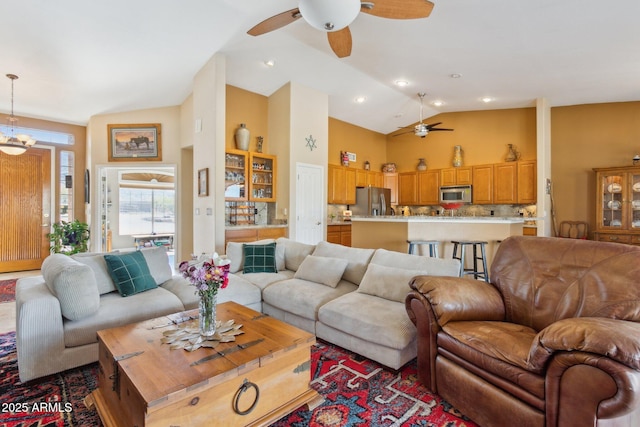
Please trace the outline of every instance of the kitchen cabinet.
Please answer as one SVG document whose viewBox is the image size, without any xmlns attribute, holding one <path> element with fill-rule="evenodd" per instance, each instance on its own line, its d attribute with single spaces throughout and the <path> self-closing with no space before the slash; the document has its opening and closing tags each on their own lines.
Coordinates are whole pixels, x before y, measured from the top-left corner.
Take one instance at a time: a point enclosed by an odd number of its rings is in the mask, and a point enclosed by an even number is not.
<svg viewBox="0 0 640 427">
<path fill-rule="evenodd" d="M 259 227 L 257 228 L 247 228 L 225 229 L 225 247 L 228 242 L 252 242 L 265 239 L 276 239 L 280 237 L 287 237 L 287 227 Z"/>
<path fill-rule="evenodd" d="M 351 246 L 351 224 L 332 224 L 327 226 L 327 242 L 339 244 L 346 246 Z"/>
<path fill-rule="evenodd" d="M 517 203 L 517 162 L 510 162 L 508 163 L 494 164 L 493 203 L 496 204 L 513 204 Z"/>
<path fill-rule="evenodd" d="M 247 169 L 249 162 L 249 152 L 238 150 L 228 150 L 225 154 L 225 200 L 238 201 L 247 200 L 246 183 L 247 174 Z"/>
<path fill-rule="evenodd" d="M 356 187 L 369 187 L 367 186 L 376 187 L 382 187 L 384 183 L 383 176 L 382 172 L 369 171 L 361 169 L 355 169 L 356 179 Z"/>
<path fill-rule="evenodd" d="M 356 194 L 356 169 L 335 165 L 328 165 L 328 204 L 355 204 Z"/>
<path fill-rule="evenodd" d="M 438 170 L 433 170 L 431 171 L 417 172 L 418 204 L 423 205 L 436 205 L 440 203 L 440 193 L 439 189 L 440 185 L 440 174 Z"/>
<path fill-rule="evenodd" d="M 537 203 L 537 164 L 535 160 L 531 160 L 527 161 L 517 161 L 517 200 L 518 204 L 533 204 Z"/>
<path fill-rule="evenodd" d="M 418 190 L 417 179 L 417 172 L 403 172 L 398 174 L 398 205 L 416 205 L 418 202 L 418 195 L 417 188 Z"/>
<path fill-rule="evenodd" d="M 390 205 L 398 205 L 398 173 L 383 173 L 383 188 L 390 188 Z"/>
<path fill-rule="evenodd" d="M 253 201 L 272 202 L 276 202 L 276 189 L 277 161 L 276 156 L 260 153 L 250 152 L 250 166 L 251 180 L 249 184 L 249 200 Z"/>
<path fill-rule="evenodd" d="M 472 176 L 472 167 L 459 167 L 457 168 L 448 168 L 440 170 L 440 186 L 461 185 L 470 185 L 473 183 Z"/>
<path fill-rule="evenodd" d="M 594 235 L 594 240 L 631 244 L 640 245 L 640 166 L 630 167 L 595 168 L 596 176 L 596 225 Z"/>
<path fill-rule="evenodd" d="M 472 196 L 474 204 L 493 204 L 493 174 L 494 164 L 489 164 L 487 165 L 472 166 L 473 181 Z"/>
</svg>

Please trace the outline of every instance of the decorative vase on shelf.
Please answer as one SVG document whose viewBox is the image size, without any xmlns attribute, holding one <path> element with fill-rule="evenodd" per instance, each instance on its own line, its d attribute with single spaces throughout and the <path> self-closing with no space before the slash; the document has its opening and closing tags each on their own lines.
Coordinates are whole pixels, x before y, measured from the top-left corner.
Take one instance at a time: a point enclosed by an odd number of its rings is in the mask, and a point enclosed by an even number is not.
<svg viewBox="0 0 640 427">
<path fill-rule="evenodd" d="M 365 161 L 364 166 L 364 170 L 368 170 L 366 171 L 370 170 L 370 163 L 367 159 L 367 161 Z"/>
<path fill-rule="evenodd" d="M 423 171 L 427 170 L 427 165 L 424 158 L 419 158 L 419 162 L 417 166 L 417 170 L 419 171 Z"/>
<path fill-rule="evenodd" d="M 217 293 L 208 293 L 208 292 L 201 295 L 199 302 L 199 331 L 201 336 L 206 337 L 210 337 L 214 335 L 216 331 L 216 315 Z"/>
<path fill-rule="evenodd" d="M 462 154 L 462 150 L 460 145 L 456 145 L 455 147 L 454 145 L 454 155 L 452 165 L 453 163 L 453 167 L 461 167 L 463 164 Z"/>
<path fill-rule="evenodd" d="M 520 153 L 518 152 L 513 144 L 507 144 L 508 148 L 508 152 L 506 157 L 505 158 L 505 162 L 511 162 L 519 160 L 520 156 Z"/>
<path fill-rule="evenodd" d="M 249 148 L 250 132 L 244 123 L 241 123 L 239 128 L 236 129 L 235 133 L 236 147 L 241 150 L 248 151 Z"/>
</svg>

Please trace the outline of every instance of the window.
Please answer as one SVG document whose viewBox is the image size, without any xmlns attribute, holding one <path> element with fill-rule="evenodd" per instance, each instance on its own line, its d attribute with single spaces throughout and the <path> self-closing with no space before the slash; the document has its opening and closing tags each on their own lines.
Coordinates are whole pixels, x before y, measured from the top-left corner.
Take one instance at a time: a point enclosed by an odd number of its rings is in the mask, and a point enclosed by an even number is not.
<svg viewBox="0 0 640 427">
<path fill-rule="evenodd" d="M 74 190 L 73 192 L 74 185 L 73 181 L 74 169 L 74 153 L 70 151 L 60 151 L 60 166 L 59 171 L 60 175 L 59 180 L 59 216 L 61 221 L 70 222 L 74 220 Z"/>
<path fill-rule="evenodd" d="M 136 188 L 121 185 L 119 191 L 119 234 L 123 235 L 175 233 L 175 191 L 173 188 L 169 189 L 157 188 Z"/>
<path fill-rule="evenodd" d="M 38 142 L 66 145 L 73 145 L 75 142 L 74 135 L 66 133 L 53 131 L 20 127 L 15 127 L 13 128 L 7 125 L 0 125 L 0 131 L 6 135 L 17 134 L 25 134 L 29 135 Z"/>
</svg>

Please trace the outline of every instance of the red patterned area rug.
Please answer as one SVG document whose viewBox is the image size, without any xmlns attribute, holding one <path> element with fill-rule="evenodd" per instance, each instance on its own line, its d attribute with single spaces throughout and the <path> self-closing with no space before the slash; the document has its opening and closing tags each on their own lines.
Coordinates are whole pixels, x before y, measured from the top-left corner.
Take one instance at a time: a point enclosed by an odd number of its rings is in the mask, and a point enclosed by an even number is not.
<svg viewBox="0 0 640 427">
<path fill-rule="evenodd" d="M 16 279 L 11 279 L 9 280 L 0 280 L 0 303 L 11 302 L 15 301 L 15 293 Z"/>
<path fill-rule="evenodd" d="M 476 423 L 471 422 L 439 397 L 431 394 L 417 382 L 415 362 L 410 363 L 398 372 L 394 373 L 367 359 L 320 340 L 312 349 L 312 385 L 326 400 L 312 412 L 301 408 L 275 423 L 273 427 L 295 426 L 300 427 L 410 426 L 415 427 L 477 427 Z M 0 426 L 5 427 L 95 427 L 103 425 L 96 412 L 85 407 L 83 400 L 90 392 L 97 388 L 97 363 L 55 374 L 23 384 L 19 382 L 15 343 L 15 333 L 0 335 Z"/>
</svg>

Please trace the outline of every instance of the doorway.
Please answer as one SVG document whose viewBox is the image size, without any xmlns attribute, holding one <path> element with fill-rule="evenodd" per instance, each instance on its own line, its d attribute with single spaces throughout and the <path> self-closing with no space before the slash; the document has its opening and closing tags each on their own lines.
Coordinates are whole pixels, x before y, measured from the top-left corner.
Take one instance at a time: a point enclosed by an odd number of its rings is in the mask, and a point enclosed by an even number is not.
<svg viewBox="0 0 640 427">
<path fill-rule="evenodd" d="M 100 235 L 96 242 L 97 250 L 108 252 L 115 250 L 134 250 L 142 247 L 157 246 L 167 247 L 171 261 L 177 241 L 176 228 L 177 197 L 176 192 L 176 166 L 148 167 L 139 166 L 123 167 L 102 166 L 97 168 L 98 185 L 96 214 L 100 221 L 93 235 Z"/>
<path fill-rule="evenodd" d="M 0 272 L 8 272 L 40 269 L 42 263 L 49 254 L 49 241 L 47 236 L 50 231 L 52 206 L 51 187 L 52 178 L 51 149 L 32 148 L 23 154 L 17 156 L 0 153 Z"/>
</svg>

